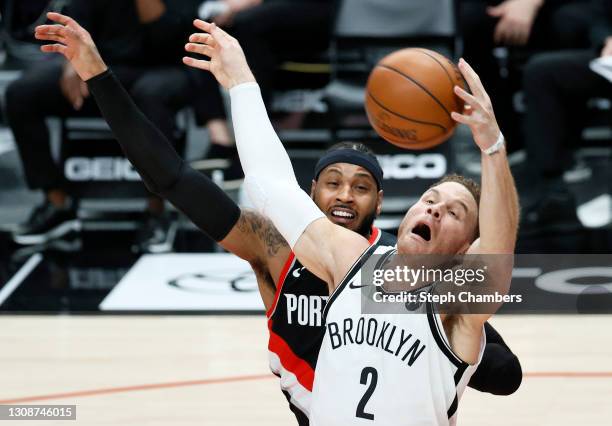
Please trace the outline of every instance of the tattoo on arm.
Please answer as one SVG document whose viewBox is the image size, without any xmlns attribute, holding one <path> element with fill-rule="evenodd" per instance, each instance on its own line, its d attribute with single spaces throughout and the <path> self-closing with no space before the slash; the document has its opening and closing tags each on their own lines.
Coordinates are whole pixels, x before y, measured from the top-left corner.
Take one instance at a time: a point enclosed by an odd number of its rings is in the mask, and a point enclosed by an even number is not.
<svg viewBox="0 0 612 426">
<path fill-rule="evenodd" d="M 273 257 L 278 253 L 279 249 L 288 245 L 282 236 L 273 225 L 271 221 L 255 212 L 248 210 L 242 210 L 237 226 L 241 232 L 255 235 L 264 245 L 266 249 L 268 257 Z"/>
</svg>

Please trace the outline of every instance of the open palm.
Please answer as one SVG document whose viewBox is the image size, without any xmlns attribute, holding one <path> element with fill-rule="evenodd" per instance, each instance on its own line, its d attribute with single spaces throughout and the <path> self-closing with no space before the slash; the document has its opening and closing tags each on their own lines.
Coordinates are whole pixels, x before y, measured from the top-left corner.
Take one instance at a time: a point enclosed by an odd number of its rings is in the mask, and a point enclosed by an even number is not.
<svg viewBox="0 0 612 426">
<path fill-rule="evenodd" d="M 73 19 L 65 15 L 53 12 L 49 12 L 46 17 L 57 24 L 50 25 L 41 25 L 36 27 L 35 32 L 35 37 L 40 40 L 56 42 L 54 43 L 41 46 L 42 52 L 54 52 L 62 54 L 72 65 L 83 81 L 85 81 L 94 76 L 104 71 L 106 68 L 89 33 L 83 28 Z"/>
<path fill-rule="evenodd" d="M 210 71 L 221 85 L 225 88 L 228 89 L 238 84 L 255 80 L 249 68 L 243 52 L 237 40 L 215 25 L 201 20 L 194 20 L 194 26 L 205 32 L 192 34 L 189 38 L 189 42 L 185 47 L 186 51 L 203 55 L 208 56 L 211 60 L 201 60 L 188 57 L 183 57 L 183 62 L 187 65 L 192 67 Z"/>
</svg>

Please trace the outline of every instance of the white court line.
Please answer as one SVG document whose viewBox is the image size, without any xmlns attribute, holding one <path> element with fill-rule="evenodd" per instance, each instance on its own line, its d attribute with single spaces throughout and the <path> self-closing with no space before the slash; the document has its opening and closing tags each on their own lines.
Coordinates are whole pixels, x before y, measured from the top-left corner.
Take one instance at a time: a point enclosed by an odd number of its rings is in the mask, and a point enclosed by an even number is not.
<svg viewBox="0 0 612 426">
<path fill-rule="evenodd" d="M 35 253 L 37 254 L 32 255 L 28 260 L 19 270 L 0 290 L 0 307 L 5 301 L 32 271 L 41 261 L 43 257 L 40 253 Z"/>
</svg>

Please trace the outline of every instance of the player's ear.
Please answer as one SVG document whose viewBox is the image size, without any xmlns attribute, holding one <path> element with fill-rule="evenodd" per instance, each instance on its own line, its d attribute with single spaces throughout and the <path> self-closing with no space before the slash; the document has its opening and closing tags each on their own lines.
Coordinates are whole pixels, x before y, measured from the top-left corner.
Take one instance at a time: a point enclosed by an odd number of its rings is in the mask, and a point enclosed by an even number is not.
<svg viewBox="0 0 612 426">
<path fill-rule="evenodd" d="M 376 216 L 378 217 L 380 214 L 382 210 L 382 207 L 384 192 L 382 189 L 378 191 L 377 196 Z"/>
<path fill-rule="evenodd" d="M 317 181 L 314 178 L 311 183 L 310 197 L 313 199 L 314 199 L 314 194 Z"/>
</svg>

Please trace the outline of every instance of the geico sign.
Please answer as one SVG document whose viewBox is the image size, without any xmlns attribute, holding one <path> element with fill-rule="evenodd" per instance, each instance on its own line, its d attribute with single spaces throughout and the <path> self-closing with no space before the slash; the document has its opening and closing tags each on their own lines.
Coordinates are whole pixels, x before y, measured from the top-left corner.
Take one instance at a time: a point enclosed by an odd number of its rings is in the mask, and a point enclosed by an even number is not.
<svg viewBox="0 0 612 426">
<path fill-rule="evenodd" d="M 385 179 L 399 179 L 401 180 L 419 178 L 426 179 L 434 179 L 439 178 L 445 175 L 447 170 L 447 161 L 444 155 L 436 153 L 430 154 L 422 154 L 418 155 L 410 154 L 384 155 L 379 155 L 378 158 L 384 173 Z"/>
<path fill-rule="evenodd" d="M 120 157 L 73 157 L 66 160 L 64 166 L 65 177 L 70 181 L 136 181 L 141 179 L 138 174 L 127 159 Z"/>
</svg>

